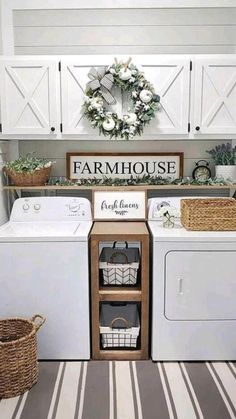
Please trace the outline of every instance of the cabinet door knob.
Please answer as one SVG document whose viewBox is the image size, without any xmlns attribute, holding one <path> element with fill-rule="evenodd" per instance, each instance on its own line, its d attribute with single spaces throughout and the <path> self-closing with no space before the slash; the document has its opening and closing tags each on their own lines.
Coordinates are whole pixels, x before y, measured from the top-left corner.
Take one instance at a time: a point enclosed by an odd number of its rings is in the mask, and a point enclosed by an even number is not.
<svg viewBox="0 0 236 419">
<path fill-rule="evenodd" d="M 51 127 L 51 131 L 54 132 L 55 131 L 55 127 Z"/>
<path fill-rule="evenodd" d="M 195 129 L 197 131 L 201 130 L 200 129 L 200 126 L 196 126 Z"/>
</svg>

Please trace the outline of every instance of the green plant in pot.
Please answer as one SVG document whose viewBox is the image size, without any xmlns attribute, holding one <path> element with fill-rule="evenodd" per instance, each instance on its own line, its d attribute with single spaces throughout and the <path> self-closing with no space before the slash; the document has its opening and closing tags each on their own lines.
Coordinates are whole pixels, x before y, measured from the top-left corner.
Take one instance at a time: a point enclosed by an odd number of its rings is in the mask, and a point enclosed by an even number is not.
<svg viewBox="0 0 236 419">
<path fill-rule="evenodd" d="M 227 143 L 225 144 L 217 145 L 216 147 L 211 150 L 206 151 L 211 155 L 215 164 L 215 176 L 216 178 L 220 178 L 226 180 L 230 180 L 234 182 L 236 182 L 236 146 L 234 147 L 233 148 L 231 143 Z"/>
<path fill-rule="evenodd" d="M 40 186 L 46 184 L 49 178 L 52 166 L 54 162 L 50 161 L 47 159 L 35 156 L 34 153 L 29 153 L 25 156 L 21 156 L 15 160 L 9 161 L 5 163 L 3 169 L 9 179 L 11 184 L 17 186 Z"/>
</svg>

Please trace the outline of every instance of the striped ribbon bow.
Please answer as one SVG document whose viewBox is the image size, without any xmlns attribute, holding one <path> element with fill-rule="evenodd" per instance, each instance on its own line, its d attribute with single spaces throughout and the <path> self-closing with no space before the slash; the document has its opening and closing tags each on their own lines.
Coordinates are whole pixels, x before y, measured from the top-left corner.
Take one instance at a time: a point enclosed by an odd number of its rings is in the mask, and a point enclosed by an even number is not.
<svg viewBox="0 0 236 419">
<path fill-rule="evenodd" d="M 114 79 L 112 74 L 105 74 L 106 72 L 106 67 L 100 67 L 96 70 L 93 66 L 89 71 L 88 76 L 91 81 L 88 82 L 86 86 L 87 90 L 90 89 L 95 90 L 100 89 L 102 95 L 106 102 L 110 105 L 115 103 L 116 101 L 115 99 L 110 92 L 114 82 Z"/>
</svg>

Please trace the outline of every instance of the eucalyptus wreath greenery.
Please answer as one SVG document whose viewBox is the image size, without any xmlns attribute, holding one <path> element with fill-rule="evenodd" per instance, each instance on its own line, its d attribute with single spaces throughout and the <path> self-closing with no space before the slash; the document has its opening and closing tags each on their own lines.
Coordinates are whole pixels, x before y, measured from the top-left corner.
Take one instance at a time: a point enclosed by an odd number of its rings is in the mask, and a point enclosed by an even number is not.
<svg viewBox="0 0 236 419">
<path fill-rule="evenodd" d="M 145 125 L 149 124 L 151 120 L 155 117 L 155 114 L 158 109 L 158 104 L 160 97 L 156 94 L 152 85 L 138 69 L 135 65 L 116 61 L 106 69 L 105 75 L 113 75 L 113 86 L 118 86 L 121 90 L 128 93 L 128 97 L 130 101 L 130 106 L 127 115 L 120 116 L 116 113 L 111 111 L 105 102 L 100 87 L 95 90 L 89 89 L 86 92 L 86 97 L 83 106 L 83 112 L 90 122 L 93 128 L 98 128 L 99 134 L 112 138 L 131 139 L 136 135 L 140 136 L 143 132 Z M 124 81 L 120 75 L 122 70 L 129 70 L 130 78 Z M 105 123 L 112 121 L 113 128 L 108 130 Z M 145 92 L 148 92 L 150 100 L 145 99 Z M 129 119 L 132 114 L 133 121 Z"/>
<path fill-rule="evenodd" d="M 215 165 L 235 165 L 236 163 L 236 146 L 234 147 L 233 148 L 231 143 L 227 143 L 225 144 L 217 145 L 216 147 L 212 149 L 207 151 L 212 157 L 214 161 Z"/>
<path fill-rule="evenodd" d="M 31 173 L 37 170 L 50 167 L 55 162 L 49 160 L 45 158 L 37 157 L 33 153 L 29 153 L 25 155 L 27 156 L 21 156 L 18 158 L 14 160 L 10 161 L 4 163 L 4 167 L 9 170 L 11 170 L 20 173 Z"/>
</svg>

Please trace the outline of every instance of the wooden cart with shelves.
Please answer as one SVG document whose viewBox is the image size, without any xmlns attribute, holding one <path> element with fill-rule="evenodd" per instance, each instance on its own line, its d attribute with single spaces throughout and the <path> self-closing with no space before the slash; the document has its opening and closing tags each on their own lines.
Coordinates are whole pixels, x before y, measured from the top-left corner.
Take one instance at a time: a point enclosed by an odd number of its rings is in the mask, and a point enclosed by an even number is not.
<svg viewBox="0 0 236 419">
<path fill-rule="evenodd" d="M 148 359 L 149 317 L 149 234 L 145 222 L 126 222 L 95 222 L 92 229 L 90 237 L 91 241 L 91 301 L 92 333 L 92 359 L 137 359 Z M 136 349 L 120 348 L 122 349 L 102 349 L 100 343 L 99 321 L 100 304 L 103 302 L 125 302 L 138 302 L 140 309 L 140 346 Z M 128 241 L 129 243 L 136 242 L 140 243 L 140 279 L 136 286 L 101 286 L 99 278 L 99 244 L 106 242 L 113 242 L 118 240 L 119 242 Z"/>
</svg>

